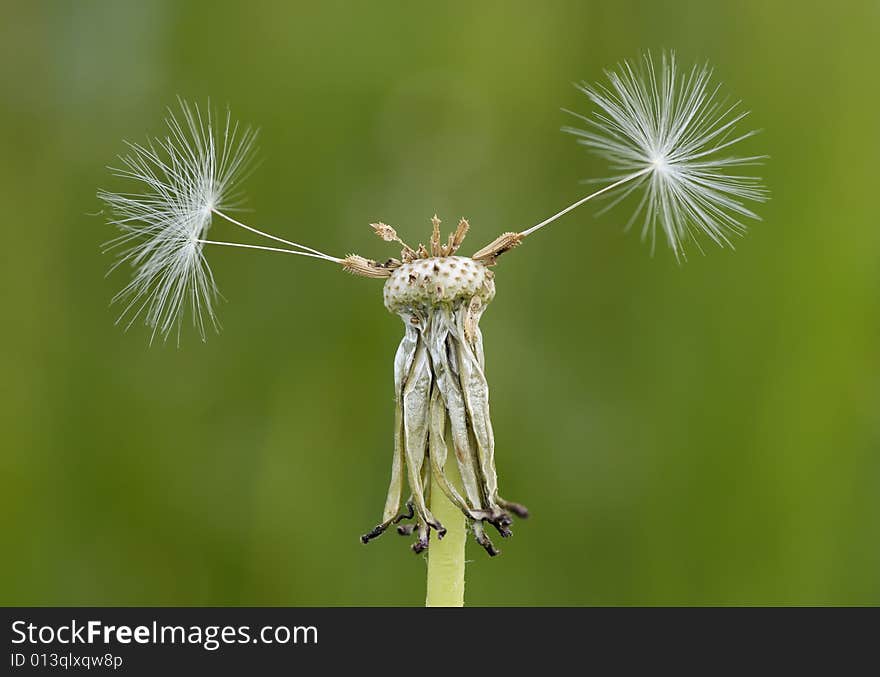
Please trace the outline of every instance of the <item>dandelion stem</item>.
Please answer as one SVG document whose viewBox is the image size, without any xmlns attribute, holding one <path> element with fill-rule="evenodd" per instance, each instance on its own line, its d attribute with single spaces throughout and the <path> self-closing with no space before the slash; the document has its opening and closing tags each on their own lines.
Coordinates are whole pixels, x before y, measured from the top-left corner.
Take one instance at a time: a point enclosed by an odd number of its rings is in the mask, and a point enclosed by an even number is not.
<svg viewBox="0 0 880 677">
<path fill-rule="evenodd" d="M 443 524 L 448 531 L 443 539 L 433 538 L 428 551 L 427 590 L 426 607 L 462 607 L 464 602 L 465 564 L 465 546 L 467 538 L 467 531 L 464 517 L 460 509 L 451 502 L 432 476 L 430 494 L 430 509 L 435 518 Z M 457 465 L 454 461 L 446 464 L 445 472 L 448 482 L 460 488 L 461 482 Z M 455 454 L 454 449 L 450 449 L 450 454 Z"/>
<path fill-rule="evenodd" d="M 620 186 L 654 169 L 653 164 L 639 171 L 624 177 L 575 202 L 552 216 L 537 224 L 519 233 L 523 238 L 556 220 L 571 211 L 595 197 Z"/>
</svg>

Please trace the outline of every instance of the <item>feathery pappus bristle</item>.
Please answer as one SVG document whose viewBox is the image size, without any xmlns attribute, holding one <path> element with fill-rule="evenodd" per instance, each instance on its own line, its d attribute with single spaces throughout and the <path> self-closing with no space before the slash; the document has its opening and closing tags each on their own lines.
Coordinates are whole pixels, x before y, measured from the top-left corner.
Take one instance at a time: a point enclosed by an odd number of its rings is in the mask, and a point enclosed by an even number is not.
<svg viewBox="0 0 880 677">
<path fill-rule="evenodd" d="M 215 307 L 219 294 L 211 269 L 203 253 L 204 239 L 216 211 L 233 209 L 241 202 L 237 187 L 251 169 L 257 132 L 249 127 L 243 128 L 233 121 L 229 112 L 219 120 L 209 107 L 204 110 L 179 98 L 179 113 L 168 109 L 167 136 L 148 140 L 145 144 L 128 143 L 129 153 L 120 157 L 121 167 L 110 167 L 114 175 L 140 184 L 138 192 L 98 191 L 98 197 L 109 207 L 108 221 L 121 231 L 121 235 L 105 244 L 105 251 L 117 251 L 117 260 L 111 270 L 124 264 L 133 267 L 133 278 L 112 300 L 125 305 L 117 321 L 129 327 L 141 316 L 152 331 L 151 340 L 157 335 L 167 338 L 174 331 L 179 335 L 181 319 L 187 307 L 191 309 L 193 324 L 204 341 L 207 326 L 218 328 Z"/>
<path fill-rule="evenodd" d="M 615 175 L 605 180 L 617 184 L 604 195 L 613 197 L 603 213 L 634 193 L 642 195 L 626 227 L 640 221 L 643 239 L 650 238 L 653 249 L 659 227 L 677 258 L 683 258 L 688 240 L 700 247 L 698 235 L 703 234 L 720 246 L 732 246 L 731 237 L 746 232 L 746 220 L 760 218 L 746 203 L 765 201 L 769 197 L 759 178 L 736 173 L 739 168 L 762 163 L 767 155 L 729 156 L 725 152 L 758 132 L 738 133 L 734 127 L 748 115 L 737 102 L 729 104 L 719 96 L 720 86 L 711 84 L 712 70 L 706 65 L 680 70 L 673 53 L 663 53 L 658 68 L 649 52 L 637 63 L 623 62 L 614 70 L 606 71 L 607 83 L 578 85 L 598 109 L 591 117 L 570 112 L 587 124 L 587 128 L 564 127 L 564 131 L 578 136 L 578 142 L 608 160 Z"/>
</svg>

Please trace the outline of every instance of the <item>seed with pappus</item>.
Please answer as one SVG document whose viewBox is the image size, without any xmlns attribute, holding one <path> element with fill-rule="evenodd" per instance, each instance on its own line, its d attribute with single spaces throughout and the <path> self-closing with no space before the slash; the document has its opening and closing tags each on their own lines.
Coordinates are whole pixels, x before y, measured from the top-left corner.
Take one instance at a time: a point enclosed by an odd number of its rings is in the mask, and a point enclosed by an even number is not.
<svg viewBox="0 0 880 677">
<path fill-rule="evenodd" d="M 684 245 L 690 240 L 699 247 L 699 235 L 703 234 L 718 245 L 732 246 L 730 235 L 742 235 L 747 229 L 743 220 L 760 218 L 748 206 L 748 202 L 764 202 L 768 197 L 760 178 L 732 173 L 740 168 L 760 164 L 766 155 L 728 156 L 727 151 L 758 132 L 737 133 L 735 126 L 749 114 L 740 110 L 739 102 L 728 104 L 719 95 L 720 86 L 711 84 L 711 70 L 706 65 L 683 72 L 678 69 L 674 54 L 662 54 L 659 72 L 649 52 L 635 66 L 626 61 L 614 71 L 607 71 L 607 84 L 582 84 L 580 88 L 598 108 L 590 117 L 572 113 L 588 125 L 586 129 L 567 127 L 563 130 L 577 136 L 580 143 L 607 159 L 617 175 L 607 180 L 613 184 L 600 191 L 616 196 L 603 212 L 634 193 L 642 195 L 627 226 L 641 222 L 642 238 L 650 238 L 653 251 L 658 227 L 677 258 L 684 257 Z"/>
<path fill-rule="evenodd" d="M 395 524 L 399 533 L 416 536 L 412 548 L 418 553 L 430 547 L 432 531 L 441 540 L 461 522 L 490 555 L 498 554 L 486 527 L 509 537 L 514 517 L 527 517 L 524 506 L 501 497 L 495 465 L 495 437 L 490 417 L 487 366 L 479 320 L 496 294 L 496 267 L 502 258 L 538 231 L 592 198 L 611 197 L 608 209 L 632 196 L 636 202 L 628 225 L 639 223 L 644 238 L 663 237 L 677 259 L 684 259 L 686 245 L 705 237 L 720 245 L 730 245 L 732 236 L 744 233 L 746 220 L 758 218 L 749 205 L 768 199 L 759 179 L 737 173 L 765 158 L 760 155 L 730 156 L 729 151 L 755 133 L 734 131 L 746 114 L 722 100 L 706 66 L 680 71 L 673 54 L 662 54 L 658 65 L 648 53 L 635 64 L 625 62 L 607 73 L 607 83 L 579 86 L 596 108 L 591 115 L 575 114 L 585 125 L 581 128 L 565 127 L 583 145 L 607 159 L 613 172 L 603 186 L 534 226 L 505 232 L 470 256 L 460 253 L 471 226 L 463 217 L 445 239 L 441 235 L 441 220 L 434 215 L 427 244 L 407 245 L 394 227 L 381 222 L 370 225 L 378 237 L 400 249 L 396 257 L 376 260 L 356 254 L 333 256 L 247 225 L 229 215 L 238 203 L 237 188 L 250 167 L 255 133 L 182 101 L 180 118 L 168 117 L 168 135 L 141 145 L 131 144 L 116 174 L 140 185 L 139 192 L 99 192 L 121 234 L 109 247 L 120 252 L 117 264 L 130 266 L 134 277 L 118 296 L 127 325 L 142 316 L 154 335 L 179 332 L 183 312 L 190 307 L 196 328 L 204 338 L 205 325 L 216 324 L 214 306 L 217 290 L 203 251 L 210 244 L 293 254 L 329 262 L 356 276 L 384 280 L 384 306 L 403 320 L 404 334 L 394 359 L 395 424 L 391 479 L 380 522 L 360 539 L 366 544 Z M 265 246 L 207 238 L 212 218 L 284 245 Z"/>
</svg>

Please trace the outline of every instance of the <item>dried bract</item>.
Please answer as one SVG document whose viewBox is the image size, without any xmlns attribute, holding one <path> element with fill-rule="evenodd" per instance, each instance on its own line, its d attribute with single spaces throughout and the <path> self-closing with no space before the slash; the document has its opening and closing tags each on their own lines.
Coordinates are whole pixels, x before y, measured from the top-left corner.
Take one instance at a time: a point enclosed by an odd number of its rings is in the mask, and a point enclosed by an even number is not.
<svg viewBox="0 0 880 677">
<path fill-rule="evenodd" d="M 403 318 L 405 331 L 394 361 L 394 381 L 396 405 L 394 448 L 391 481 L 382 521 L 362 539 L 365 543 L 384 532 L 391 525 L 409 517 L 417 519 L 414 527 L 398 526 L 400 534 L 418 533 L 413 549 L 419 553 L 427 547 L 431 529 L 442 538 L 446 529 L 434 518 L 428 506 L 427 494 L 432 476 L 451 502 L 465 514 L 476 539 L 491 555 L 498 554 L 483 526 L 491 523 L 503 537 L 510 535 L 511 514 L 526 517 L 525 507 L 499 497 L 495 460 L 495 443 L 489 408 L 489 390 L 485 375 L 485 358 L 479 320 L 495 293 L 494 273 L 481 260 L 452 254 L 462 244 L 468 225 L 463 218 L 446 246 L 440 245 L 439 220 L 434 216 L 430 255 L 419 256 L 393 269 L 384 286 L 385 308 Z M 459 488 L 447 479 L 447 462 L 456 463 L 462 484 Z M 400 513 L 404 480 L 412 492 L 405 514 Z M 455 452 L 449 460 L 447 442 Z"/>
</svg>

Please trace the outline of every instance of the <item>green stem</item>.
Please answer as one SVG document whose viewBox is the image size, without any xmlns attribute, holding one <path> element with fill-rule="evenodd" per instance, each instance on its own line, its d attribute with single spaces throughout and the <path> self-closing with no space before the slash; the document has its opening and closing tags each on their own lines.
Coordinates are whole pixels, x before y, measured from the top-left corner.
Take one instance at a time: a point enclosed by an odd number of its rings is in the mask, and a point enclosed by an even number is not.
<svg viewBox="0 0 880 677">
<path fill-rule="evenodd" d="M 426 607 L 462 607 L 464 602 L 465 546 L 467 534 L 465 519 L 462 513 L 448 498 L 432 476 L 430 495 L 430 511 L 448 530 L 442 541 L 433 533 L 428 551 L 427 590 Z M 445 467 L 447 480 L 454 486 L 461 487 L 461 482 L 456 461 L 453 456 Z M 454 449 L 449 452 L 454 455 Z"/>
</svg>

